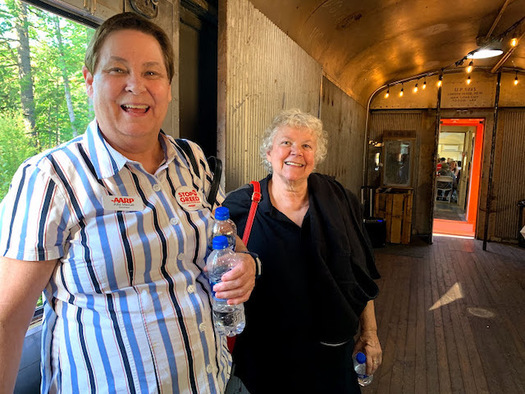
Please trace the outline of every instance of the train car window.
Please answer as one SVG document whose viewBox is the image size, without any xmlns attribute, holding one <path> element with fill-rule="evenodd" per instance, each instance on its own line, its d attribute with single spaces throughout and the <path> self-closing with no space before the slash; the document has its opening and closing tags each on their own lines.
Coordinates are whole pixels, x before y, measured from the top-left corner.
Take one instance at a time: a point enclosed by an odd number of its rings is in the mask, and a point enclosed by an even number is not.
<svg viewBox="0 0 525 394">
<path fill-rule="evenodd" d="M 81 71 L 87 44 L 94 33 L 94 29 L 44 10 L 16 0 L 0 0 L 0 201 L 6 195 L 12 177 L 19 166 L 26 158 L 67 141 L 83 132 L 94 115 L 86 94 Z"/>
</svg>

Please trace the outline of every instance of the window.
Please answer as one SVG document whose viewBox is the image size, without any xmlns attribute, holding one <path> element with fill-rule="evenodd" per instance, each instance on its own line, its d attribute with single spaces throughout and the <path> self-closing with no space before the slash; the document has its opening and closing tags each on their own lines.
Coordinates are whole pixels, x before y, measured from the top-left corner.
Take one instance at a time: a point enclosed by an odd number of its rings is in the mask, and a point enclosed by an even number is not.
<svg viewBox="0 0 525 394">
<path fill-rule="evenodd" d="M 401 140 L 384 138 L 383 153 L 384 160 L 383 167 L 383 185 L 393 187 L 410 187 L 412 183 L 411 174 L 411 167 L 410 169 L 412 147 L 414 140 L 410 139 L 405 140 Z"/>
<path fill-rule="evenodd" d="M 94 116 L 86 94 L 81 70 L 87 45 L 93 33 L 94 29 L 66 19 L 17 0 L 0 0 L 0 177 L 0 200 L 3 199 L 8 190 L 11 179 L 18 166 L 28 157 L 69 140 L 75 136 L 83 133 L 88 123 Z"/>
<path fill-rule="evenodd" d="M 19 166 L 26 158 L 57 145 L 83 133 L 88 123 L 93 119 L 94 115 L 86 94 L 81 70 L 87 45 L 93 34 L 94 29 L 66 19 L 54 14 L 29 5 L 18 0 L 0 0 L 0 178 L 0 201 L 7 194 L 12 177 Z M 43 304 L 41 298 L 36 306 Z"/>
</svg>

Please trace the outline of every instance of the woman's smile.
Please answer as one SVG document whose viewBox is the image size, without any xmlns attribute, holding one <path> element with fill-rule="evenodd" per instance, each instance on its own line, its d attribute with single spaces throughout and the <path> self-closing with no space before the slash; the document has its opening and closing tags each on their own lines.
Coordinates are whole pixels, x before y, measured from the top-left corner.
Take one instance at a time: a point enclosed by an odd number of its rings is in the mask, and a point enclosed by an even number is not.
<svg viewBox="0 0 525 394">
<path fill-rule="evenodd" d="M 148 112 L 150 108 L 151 107 L 147 105 L 133 104 L 124 104 L 120 107 L 126 112 L 132 114 L 144 114 Z"/>
</svg>

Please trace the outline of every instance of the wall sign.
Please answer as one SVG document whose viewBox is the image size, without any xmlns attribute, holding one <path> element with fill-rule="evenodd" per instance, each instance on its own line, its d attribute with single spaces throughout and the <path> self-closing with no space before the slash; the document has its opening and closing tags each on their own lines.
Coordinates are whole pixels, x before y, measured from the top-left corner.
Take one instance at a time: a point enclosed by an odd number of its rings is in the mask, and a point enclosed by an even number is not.
<svg viewBox="0 0 525 394">
<path fill-rule="evenodd" d="M 441 108 L 491 108 L 494 106 L 495 94 L 495 83 L 493 77 L 487 77 L 480 73 L 473 73 L 473 82 L 469 85 L 466 84 L 464 75 L 455 74 L 453 79 L 448 76 L 443 85 L 442 99 Z"/>
</svg>

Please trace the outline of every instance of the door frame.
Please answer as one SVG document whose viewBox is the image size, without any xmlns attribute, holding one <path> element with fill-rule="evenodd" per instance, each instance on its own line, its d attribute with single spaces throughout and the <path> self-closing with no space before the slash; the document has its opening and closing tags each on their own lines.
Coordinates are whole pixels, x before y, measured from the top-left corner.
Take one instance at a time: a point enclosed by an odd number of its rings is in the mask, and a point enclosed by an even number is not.
<svg viewBox="0 0 525 394">
<path fill-rule="evenodd" d="M 482 153 L 485 124 L 485 118 L 440 118 L 440 133 L 442 126 L 472 126 L 476 127 L 473 150 L 472 162 L 470 170 L 468 185 L 467 208 L 465 214 L 467 223 L 450 220 L 433 219 L 433 234 L 442 234 L 476 236 L 476 227 L 479 208 L 479 200 L 481 177 Z"/>
</svg>

